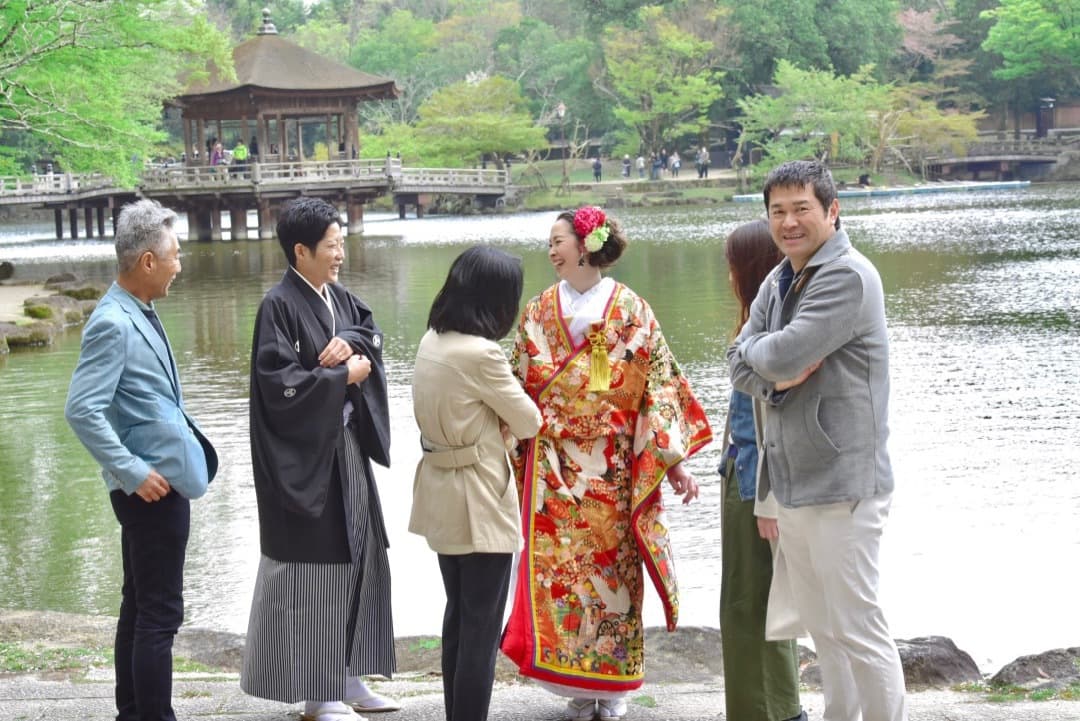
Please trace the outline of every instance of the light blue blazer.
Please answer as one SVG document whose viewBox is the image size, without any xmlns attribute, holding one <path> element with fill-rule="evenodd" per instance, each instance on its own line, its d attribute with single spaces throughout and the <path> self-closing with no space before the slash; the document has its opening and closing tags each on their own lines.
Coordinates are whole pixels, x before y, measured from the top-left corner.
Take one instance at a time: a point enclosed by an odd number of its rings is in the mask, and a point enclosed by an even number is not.
<svg viewBox="0 0 1080 721">
<path fill-rule="evenodd" d="M 71 380 L 65 411 L 66 419 L 81 442 L 100 465 L 107 488 L 132 494 L 154 468 L 180 494 L 190 499 L 202 496 L 217 470 L 218 460 L 215 450 L 184 410 L 180 383 L 170 349 L 143 313 L 143 304 L 114 282 L 95 308 L 84 329 L 80 357 Z"/>
</svg>

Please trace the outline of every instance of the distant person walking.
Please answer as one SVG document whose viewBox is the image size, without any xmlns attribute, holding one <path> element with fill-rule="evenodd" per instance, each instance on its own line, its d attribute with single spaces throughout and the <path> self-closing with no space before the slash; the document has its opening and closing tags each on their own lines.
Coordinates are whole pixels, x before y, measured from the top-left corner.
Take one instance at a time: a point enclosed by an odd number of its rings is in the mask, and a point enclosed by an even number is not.
<svg viewBox="0 0 1080 721">
<path fill-rule="evenodd" d="M 646 165 L 644 156 L 640 154 L 638 155 L 636 161 L 636 165 L 639 179 L 644 179 L 645 175 L 645 169 Z"/>
<path fill-rule="evenodd" d="M 631 167 L 632 163 L 630 157 L 627 153 L 622 160 L 622 178 L 630 178 Z"/>
<path fill-rule="evenodd" d="M 602 182 L 602 164 L 601 159 L 598 155 L 594 160 L 592 164 L 593 176 L 595 182 Z"/>
<path fill-rule="evenodd" d="M 710 162 L 710 157 L 708 149 L 704 146 L 701 146 L 696 157 L 696 163 L 698 170 L 698 178 L 703 179 L 708 178 L 708 174 Z"/>
</svg>

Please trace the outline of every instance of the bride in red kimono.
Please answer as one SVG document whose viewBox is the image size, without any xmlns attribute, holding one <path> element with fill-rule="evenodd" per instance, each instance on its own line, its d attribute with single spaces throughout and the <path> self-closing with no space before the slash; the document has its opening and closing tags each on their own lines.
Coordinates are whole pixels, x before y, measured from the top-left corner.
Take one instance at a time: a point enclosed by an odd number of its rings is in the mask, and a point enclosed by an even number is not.
<svg viewBox="0 0 1080 721">
<path fill-rule="evenodd" d="M 685 504 L 698 497 L 697 483 L 681 463 L 712 439 L 707 418 L 679 367 L 648 304 L 626 286 L 601 274 L 621 256 L 627 242 L 617 223 L 594 206 L 560 214 L 550 232 L 548 256 L 560 280 L 529 302 L 522 316 L 511 359 L 515 372 L 543 414 L 544 426 L 535 438 L 517 444 L 513 458 L 521 501 L 524 541 L 511 614 L 501 647 L 524 675 L 536 679 L 556 694 L 569 697 L 567 719 L 621 719 L 626 713 L 626 695 L 643 684 L 642 604 L 646 571 L 664 606 L 668 629 L 674 631 L 678 613 L 678 594 L 661 493 L 664 475 Z"/>
</svg>

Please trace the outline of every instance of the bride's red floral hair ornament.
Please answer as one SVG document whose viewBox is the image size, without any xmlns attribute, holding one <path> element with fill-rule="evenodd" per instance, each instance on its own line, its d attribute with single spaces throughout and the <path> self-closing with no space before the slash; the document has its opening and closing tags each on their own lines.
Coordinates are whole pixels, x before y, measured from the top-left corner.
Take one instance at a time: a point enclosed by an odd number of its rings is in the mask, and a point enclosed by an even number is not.
<svg viewBox="0 0 1080 721">
<path fill-rule="evenodd" d="M 573 227 L 578 237 L 583 239 L 585 248 L 590 252 L 597 252 L 607 240 L 610 232 L 605 213 L 601 208 L 594 206 L 585 206 L 578 209 L 573 215 Z"/>
</svg>

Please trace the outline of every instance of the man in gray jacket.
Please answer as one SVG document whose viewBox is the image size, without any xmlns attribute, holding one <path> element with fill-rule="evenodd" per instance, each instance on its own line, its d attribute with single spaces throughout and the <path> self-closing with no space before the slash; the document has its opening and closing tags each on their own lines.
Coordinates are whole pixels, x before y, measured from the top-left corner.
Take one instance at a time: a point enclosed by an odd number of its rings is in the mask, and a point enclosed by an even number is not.
<svg viewBox="0 0 1080 721">
<path fill-rule="evenodd" d="M 901 721 L 906 718 L 903 670 L 878 600 L 878 559 L 880 539 L 891 501 L 893 478 L 886 446 L 889 390 L 888 345 L 882 285 L 875 267 L 853 247 L 840 225 L 838 196 L 829 169 L 815 161 L 793 161 L 775 168 L 767 178 L 763 192 L 771 234 L 785 258 L 763 282 L 746 325 L 727 353 L 733 386 L 757 399 L 764 410 L 759 467 L 759 502 L 771 492 L 779 506 L 776 566 L 770 596 L 767 635 L 770 639 L 790 637 L 797 626 L 808 630 L 818 652 L 825 697 L 824 721 Z M 800 624 L 783 625 L 796 611 Z"/>
</svg>

